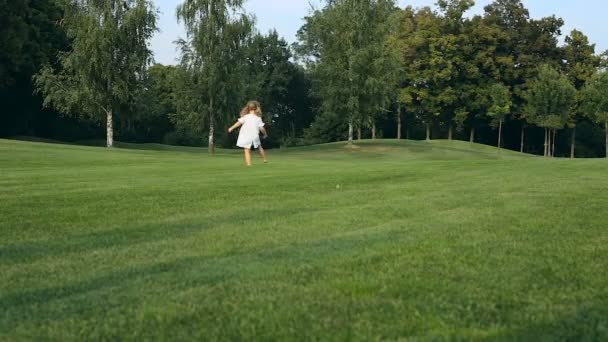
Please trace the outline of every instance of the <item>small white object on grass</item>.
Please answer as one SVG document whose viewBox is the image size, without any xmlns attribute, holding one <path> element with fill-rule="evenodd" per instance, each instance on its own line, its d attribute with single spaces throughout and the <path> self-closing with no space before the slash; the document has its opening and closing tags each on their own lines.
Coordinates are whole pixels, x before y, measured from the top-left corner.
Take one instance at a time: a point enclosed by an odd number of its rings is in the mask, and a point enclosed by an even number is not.
<svg viewBox="0 0 608 342">
<path fill-rule="evenodd" d="M 340 189 L 342 187 L 340 185 L 336 185 L 336 189 Z"/>
</svg>

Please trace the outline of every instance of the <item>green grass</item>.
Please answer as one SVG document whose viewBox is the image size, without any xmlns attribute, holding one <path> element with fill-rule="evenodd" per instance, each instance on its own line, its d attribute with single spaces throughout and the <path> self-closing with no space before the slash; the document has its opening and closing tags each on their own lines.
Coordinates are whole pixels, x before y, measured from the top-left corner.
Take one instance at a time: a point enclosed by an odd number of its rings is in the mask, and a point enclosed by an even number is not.
<svg viewBox="0 0 608 342">
<path fill-rule="evenodd" d="M 201 149 L 132 145 L 113 150 L 90 147 L 0 140 L 0 340 L 282 340 L 608 340 L 608 163 L 604 160 L 548 160 L 461 142 L 364 142 L 351 149 L 339 144 L 270 151 L 271 164 L 244 168 L 239 151 L 221 151 L 212 158 Z"/>
</svg>

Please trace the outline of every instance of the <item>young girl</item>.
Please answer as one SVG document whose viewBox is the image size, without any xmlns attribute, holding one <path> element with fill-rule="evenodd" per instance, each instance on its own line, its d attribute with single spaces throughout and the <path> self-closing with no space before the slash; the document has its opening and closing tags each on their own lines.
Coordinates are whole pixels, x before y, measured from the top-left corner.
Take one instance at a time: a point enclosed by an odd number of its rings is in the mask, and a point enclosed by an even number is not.
<svg viewBox="0 0 608 342">
<path fill-rule="evenodd" d="M 261 119 L 262 113 L 260 104 L 256 101 L 249 101 L 240 114 L 241 117 L 238 120 L 233 126 L 228 129 L 229 134 L 230 133 L 241 126 L 237 143 L 237 146 L 244 149 L 246 165 L 251 167 L 251 147 L 256 148 L 265 163 L 267 162 L 265 152 L 261 144 L 259 135 L 261 131 L 265 139 L 267 137 L 267 133 L 264 127 L 265 125 Z"/>
</svg>

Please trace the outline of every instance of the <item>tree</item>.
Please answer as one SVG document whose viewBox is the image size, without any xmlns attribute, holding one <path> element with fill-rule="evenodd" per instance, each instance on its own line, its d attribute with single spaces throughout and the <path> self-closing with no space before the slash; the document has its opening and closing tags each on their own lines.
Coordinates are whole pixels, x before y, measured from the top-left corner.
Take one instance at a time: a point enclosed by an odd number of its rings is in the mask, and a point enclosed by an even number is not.
<svg viewBox="0 0 608 342">
<path fill-rule="evenodd" d="M 57 6 L 55 0 L 38 0 L 36 1 L 0 1 L 0 102 L 2 106 L 0 113 L 0 136 L 47 134 L 52 131 L 52 125 L 47 122 L 58 120 L 57 113 L 41 110 L 42 98 L 34 93 L 32 78 L 44 64 L 54 64 L 60 51 L 67 51 L 68 43 L 64 33 L 59 25 L 62 15 L 61 9 Z"/>
<path fill-rule="evenodd" d="M 544 155 L 550 157 L 554 156 L 555 150 L 555 140 L 556 130 L 563 128 L 568 121 L 570 112 L 575 103 L 576 98 L 576 90 L 567 77 L 560 73 L 552 67 L 548 65 L 544 65 L 539 68 L 537 77 L 531 80 L 525 95 L 526 101 L 526 111 L 529 116 L 529 120 L 539 126 L 545 128 L 545 150 Z"/>
<path fill-rule="evenodd" d="M 504 84 L 512 90 L 512 117 L 517 118 L 521 121 L 521 151 L 523 152 L 524 131 L 526 126 L 526 122 L 530 122 L 527 117 L 525 96 L 527 89 L 528 82 L 536 76 L 539 65 L 548 64 L 558 68 L 563 58 L 562 53 L 558 45 L 558 38 L 561 33 L 561 28 L 564 24 L 563 20 L 554 16 L 542 18 L 538 20 L 531 19 L 528 9 L 524 5 L 521 0 L 496 0 L 484 8 L 483 27 L 486 31 L 486 35 L 493 33 L 495 40 L 493 44 L 487 45 L 490 58 L 486 59 L 486 70 L 490 71 L 492 78 L 490 83 L 499 82 Z M 485 34 L 479 30 L 477 34 Z"/>
<path fill-rule="evenodd" d="M 588 38 L 581 32 L 577 30 L 573 30 L 565 39 L 563 68 L 565 73 L 578 91 L 582 90 L 587 82 L 592 78 L 600 64 L 600 57 L 595 55 L 595 44 L 590 44 Z M 571 145 L 571 158 L 575 158 L 576 130 L 577 124 L 585 115 L 582 110 L 583 103 L 582 102 L 583 98 L 578 97 L 576 106 L 571 113 L 568 125 L 572 128 Z"/>
<path fill-rule="evenodd" d="M 416 11 L 409 7 L 404 10 L 401 22 L 401 63 L 403 71 L 399 100 L 409 112 L 413 113 L 426 125 L 426 140 L 431 140 L 431 127 L 440 113 L 440 91 L 445 88 L 436 85 L 451 74 L 451 70 L 448 69 L 444 59 L 434 59 L 435 45 L 431 43 L 441 35 L 441 28 L 438 16 L 428 7 L 423 8 Z"/>
<path fill-rule="evenodd" d="M 73 1 L 67 0 L 62 2 L 65 16 L 62 22 L 72 43 L 72 49 L 60 56 L 58 68 L 47 64 L 35 78 L 36 88 L 44 95 L 44 104 L 69 114 L 99 118 L 99 114 L 106 114 L 107 146 L 112 147 L 114 143 L 113 117 L 115 113 L 135 104 L 134 95 L 141 85 L 148 65 L 151 60 L 151 53 L 147 44 L 156 29 L 156 14 L 150 2 L 143 0 L 127 0 L 121 1 L 109 0 L 101 1 L 85 0 Z"/>
<path fill-rule="evenodd" d="M 297 47 L 300 56 L 304 57 L 313 78 L 313 91 L 322 101 L 322 116 L 343 118 L 348 126 L 348 140 L 352 145 L 355 127 L 359 129 L 367 122 L 373 128 L 377 113 L 385 107 L 390 89 L 385 86 L 386 76 L 389 72 L 390 60 L 385 49 L 388 31 L 382 26 L 382 18 L 388 17 L 395 8 L 393 0 L 337 0 L 328 2 L 322 10 L 317 10 L 307 18 L 305 24 L 298 33 L 299 43 Z"/>
<path fill-rule="evenodd" d="M 127 118 L 127 124 L 126 128 L 136 141 L 174 143 L 174 141 L 164 141 L 168 134 L 174 128 L 169 119 L 176 111 L 175 105 L 176 97 L 175 93 L 176 89 L 175 83 L 177 71 L 177 66 L 155 64 L 149 68 L 146 76 L 144 80 L 144 87 L 137 96 L 137 105 L 135 110 Z"/>
<path fill-rule="evenodd" d="M 295 143 L 296 137 L 311 120 L 310 84 L 302 67 L 291 62 L 293 56 L 286 41 L 274 30 L 265 35 L 256 34 L 246 49 L 245 57 L 246 61 L 247 96 L 251 99 L 256 99 L 261 102 L 266 122 L 272 132 L 266 143 L 270 145 L 274 144 L 287 145 Z"/>
<path fill-rule="evenodd" d="M 606 158 L 608 158 L 608 72 L 602 71 L 593 76 L 591 80 L 588 82 L 583 91 L 583 97 L 585 101 L 585 105 L 584 108 L 590 119 L 597 123 L 604 125 L 605 133 L 605 140 Z"/>
<path fill-rule="evenodd" d="M 468 34 L 472 22 L 463 15 L 475 5 L 473 0 L 438 0 L 437 4 L 442 15 L 441 25 L 442 39 L 448 38 L 441 49 L 445 55 L 446 64 L 450 65 L 451 75 L 443 81 L 444 91 L 446 101 L 442 105 L 444 122 L 448 127 L 448 139 L 452 140 L 454 123 L 459 131 L 463 128 L 466 118 L 470 113 L 472 108 L 471 101 L 474 97 L 470 92 L 478 85 L 481 77 L 478 66 L 474 57 L 474 46 L 471 42 L 471 38 Z"/>
<path fill-rule="evenodd" d="M 233 118 L 244 97 L 244 50 L 251 38 L 254 20 L 243 11 L 243 0 L 187 0 L 177 7 L 177 18 L 185 23 L 189 41 L 181 40 L 182 54 L 181 64 L 185 71 L 191 74 L 179 79 L 192 81 L 189 83 L 182 83 L 182 89 L 197 93 L 181 100 L 191 103 L 182 103 L 173 121 L 178 125 L 185 126 L 195 130 L 208 129 L 208 151 L 213 154 L 215 147 L 215 129 L 217 123 L 224 123 Z M 203 103 L 197 97 L 203 97 Z M 190 86 L 195 86 L 195 88 L 186 89 Z"/>
<path fill-rule="evenodd" d="M 497 145 L 499 149 L 502 147 L 502 129 L 503 123 L 506 117 L 511 111 L 512 102 L 511 95 L 509 88 L 502 84 L 497 83 L 491 86 L 490 91 L 491 104 L 489 109 L 488 114 L 493 120 L 494 124 L 498 125 L 499 132 Z"/>
</svg>

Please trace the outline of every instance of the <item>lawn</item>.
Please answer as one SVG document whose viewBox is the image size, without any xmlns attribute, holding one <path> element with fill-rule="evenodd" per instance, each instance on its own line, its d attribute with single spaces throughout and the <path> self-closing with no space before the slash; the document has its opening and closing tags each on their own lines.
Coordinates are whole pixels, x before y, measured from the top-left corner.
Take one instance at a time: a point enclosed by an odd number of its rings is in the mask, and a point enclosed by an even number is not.
<svg viewBox="0 0 608 342">
<path fill-rule="evenodd" d="M 0 140 L 0 340 L 360 340 L 608 340 L 608 160 L 549 160 L 462 142 L 362 142 L 351 148 L 342 143 L 270 152 L 270 163 L 265 165 L 256 159 L 252 168 L 246 168 L 238 151 L 222 151 L 210 157 L 202 149 L 144 145 L 127 145 L 114 149 Z"/>
</svg>

